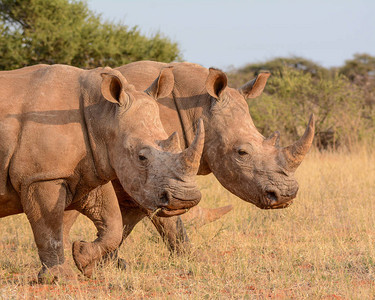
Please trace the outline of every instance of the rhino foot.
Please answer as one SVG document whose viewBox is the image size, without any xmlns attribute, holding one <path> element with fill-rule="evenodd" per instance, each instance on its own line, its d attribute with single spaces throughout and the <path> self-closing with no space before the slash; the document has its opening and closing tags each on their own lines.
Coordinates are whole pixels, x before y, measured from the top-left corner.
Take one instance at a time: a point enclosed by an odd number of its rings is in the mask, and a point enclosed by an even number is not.
<svg viewBox="0 0 375 300">
<path fill-rule="evenodd" d="M 96 261 L 97 260 L 93 259 L 94 255 L 94 251 L 92 243 L 88 243 L 83 241 L 75 241 L 72 246 L 72 253 L 74 261 L 77 267 L 85 276 L 90 278 L 91 277 L 96 266 Z"/>
<path fill-rule="evenodd" d="M 69 266 L 65 263 L 61 265 L 56 265 L 52 267 L 48 268 L 44 265 L 38 274 L 38 283 L 41 284 L 52 284 L 56 283 L 61 280 L 68 281 L 75 281 L 77 280 L 77 276 L 70 266 Z"/>
</svg>

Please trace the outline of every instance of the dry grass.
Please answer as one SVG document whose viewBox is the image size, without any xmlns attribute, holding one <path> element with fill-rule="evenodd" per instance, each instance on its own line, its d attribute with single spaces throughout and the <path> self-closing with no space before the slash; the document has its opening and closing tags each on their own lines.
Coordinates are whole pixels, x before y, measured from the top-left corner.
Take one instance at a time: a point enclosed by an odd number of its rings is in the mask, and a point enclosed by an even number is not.
<svg viewBox="0 0 375 300">
<path fill-rule="evenodd" d="M 0 219 L 0 242 L 0 298 L 8 299 L 29 298 L 51 299 L 156 298 L 187 298 L 200 299 L 205 298 L 292 299 L 373 299 L 375 294 L 375 152 L 362 149 L 355 153 L 310 153 L 295 175 L 300 183 L 300 191 L 294 204 L 288 209 L 273 211 L 263 211 L 238 199 L 222 188 L 211 175 L 199 179 L 204 197 L 202 206 L 213 207 L 230 203 L 236 208 L 220 220 L 196 230 L 192 227 L 188 230 L 193 245 L 193 254 L 185 257 L 171 257 L 160 239 L 148 222 L 139 225 L 121 249 L 121 255 L 130 263 L 125 273 L 109 265 L 98 270 L 93 279 L 79 278 L 78 282 L 61 282 L 55 285 L 30 285 L 40 267 L 29 224 L 24 215 Z M 83 216 L 73 229 L 72 239 L 94 239 L 95 229 Z"/>
</svg>

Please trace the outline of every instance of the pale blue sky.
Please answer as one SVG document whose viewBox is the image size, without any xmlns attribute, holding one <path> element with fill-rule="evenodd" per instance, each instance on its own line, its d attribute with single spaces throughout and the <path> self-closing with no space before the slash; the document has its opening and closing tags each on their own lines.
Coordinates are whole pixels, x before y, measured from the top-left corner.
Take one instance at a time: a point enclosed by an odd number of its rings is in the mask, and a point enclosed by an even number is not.
<svg viewBox="0 0 375 300">
<path fill-rule="evenodd" d="M 215 0 L 119 0 L 88 0 L 89 7 L 97 13 L 101 13 L 104 19 L 123 23 L 130 26 L 138 25 L 143 34 L 149 35 L 159 31 L 178 43 L 182 52 L 184 60 L 201 64 L 206 67 L 215 66 L 225 70 L 232 66 L 239 67 L 249 63 L 259 62 L 280 56 L 302 56 L 327 67 L 342 65 L 346 59 L 350 59 L 354 53 L 368 53 L 375 56 L 375 0 L 262 0 Z"/>
</svg>

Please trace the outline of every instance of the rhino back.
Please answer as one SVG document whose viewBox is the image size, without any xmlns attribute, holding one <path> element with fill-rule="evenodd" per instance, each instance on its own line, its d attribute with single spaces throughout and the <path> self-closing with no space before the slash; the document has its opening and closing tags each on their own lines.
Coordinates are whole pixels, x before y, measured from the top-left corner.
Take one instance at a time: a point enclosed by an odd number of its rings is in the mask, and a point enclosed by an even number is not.
<svg viewBox="0 0 375 300">
<path fill-rule="evenodd" d="M 151 84 L 158 76 L 162 68 L 169 66 L 167 63 L 156 62 L 152 61 L 138 61 L 140 62 L 135 62 L 116 68 L 116 70 L 120 71 L 124 76 L 128 82 L 135 86 L 136 90 L 142 91 L 146 90 Z"/>
<path fill-rule="evenodd" d="M 189 120 L 191 116 L 201 115 L 202 109 L 207 104 L 202 104 L 201 101 L 206 101 L 207 97 L 201 97 L 202 93 L 206 95 L 205 88 L 205 83 L 208 73 L 207 69 L 197 64 L 185 62 L 168 63 L 163 63 L 151 61 L 142 61 L 132 63 L 116 68 L 116 69 L 122 73 L 129 82 L 134 85 L 137 90 L 146 90 L 164 67 L 173 67 L 173 73 L 175 82 L 172 94 L 165 98 L 158 99 L 160 117 L 164 128 L 168 135 L 176 131 L 179 133 L 181 147 L 186 148 L 191 143 L 194 137 L 194 126 Z M 183 122 L 184 126 L 180 126 Z"/>
<path fill-rule="evenodd" d="M 205 68 L 197 64 L 186 62 L 164 63 L 152 61 L 139 61 L 115 68 L 122 73 L 129 82 L 135 86 L 137 90 L 146 90 L 157 76 L 158 76 L 162 68 L 173 67 L 173 71 L 175 82 L 175 87 L 173 91 L 175 93 L 177 92 L 184 96 L 192 96 L 198 92 L 201 92 L 208 74 L 208 70 Z"/>
<path fill-rule="evenodd" d="M 76 68 L 65 66 L 55 65 L 53 66 L 35 66 L 13 71 L 0 72 L 0 86 L 1 90 L 0 99 L 0 141 L 6 141 L 0 144 L 0 158 L 3 169 L 9 167 L 9 174 L 13 187 L 18 190 L 22 182 L 32 181 L 36 176 L 42 180 L 58 177 L 68 177 L 74 173 L 74 168 L 85 155 L 86 151 L 82 115 L 80 111 L 80 86 L 79 81 L 82 71 Z"/>
</svg>

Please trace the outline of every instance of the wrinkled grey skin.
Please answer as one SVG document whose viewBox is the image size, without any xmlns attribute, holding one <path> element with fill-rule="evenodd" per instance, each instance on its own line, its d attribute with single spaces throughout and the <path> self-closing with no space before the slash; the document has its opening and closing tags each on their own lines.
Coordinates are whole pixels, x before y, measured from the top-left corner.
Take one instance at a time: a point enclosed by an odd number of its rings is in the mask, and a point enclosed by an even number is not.
<svg viewBox="0 0 375 300">
<path fill-rule="evenodd" d="M 92 220 L 98 229 L 98 237 L 93 243 L 77 242 L 73 243 L 73 256 L 78 268 L 86 275 L 90 277 L 94 265 L 104 254 L 117 248 L 121 242 L 122 224 L 119 206 L 112 186 L 109 181 L 118 180 L 120 189 L 125 188 L 134 201 L 145 212 L 158 211 L 160 215 L 173 215 L 181 213 L 199 202 L 201 195 L 193 180 L 198 168 L 204 141 L 203 124 L 199 126 L 198 133 L 190 147 L 180 153 L 176 133 L 169 138 L 162 127 L 155 98 L 168 95 L 173 87 L 174 79 L 170 68 L 161 71 L 148 89 L 148 94 L 138 91 L 117 71 L 107 68 L 88 71 L 68 66 L 58 65 L 51 66 L 39 65 L 16 70 L 0 72 L 0 164 L 1 168 L 0 187 L 0 217 L 21 213 L 25 213 L 31 225 L 42 265 L 39 277 L 41 281 L 45 280 L 47 270 L 54 278 L 69 271 L 64 263 L 63 246 L 63 213 L 65 209 L 74 209 L 84 214 Z"/>
<path fill-rule="evenodd" d="M 293 176 L 296 169 L 311 146 L 314 134 L 314 121 L 312 117 L 303 137 L 293 145 L 283 148 L 278 146 L 279 136 L 277 132 L 267 139 L 258 132 L 250 116 L 245 98 L 254 98 L 261 94 L 268 78 L 269 73 L 263 73 L 237 90 L 227 86 L 227 76 L 222 72 L 215 69 L 207 69 L 195 64 L 187 63 L 179 63 L 167 64 L 145 61 L 130 64 L 117 68 L 136 88 L 142 90 L 147 86 L 152 78 L 162 68 L 172 65 L 175 81 L 175 85 L 171 94 L 164 98 L 159 100 L 160 116 L 165 130 L 169 133 L 178 131 L 182 147 L 187 147 L 193 141 L 196 120 L 200 118 L 204 121 L 206 131 L 204 148 L 198 175 L 205 175 L 212 172 L 224 187 L 242 199 L 264 209 L 286 208 L 296 196 L 298 189 L 298 184 Z M 180 217 L 166 219 L 155 217 L 152 221 L 160 233 L 167 242 L 171 250 L 182 250 L 186 248 L 188 240 Z M 122 193 L 116 193 L 121 207 L 132 206 L 132 210 L 121 209 L 125 228 L 124 237 L 128 235 L 137 222 L 144 217 L 144 213 L 132 205 L 131 197 Z M 67 232 L 75 218 L 73 214 L 65 218 Z"/>
</svg>

